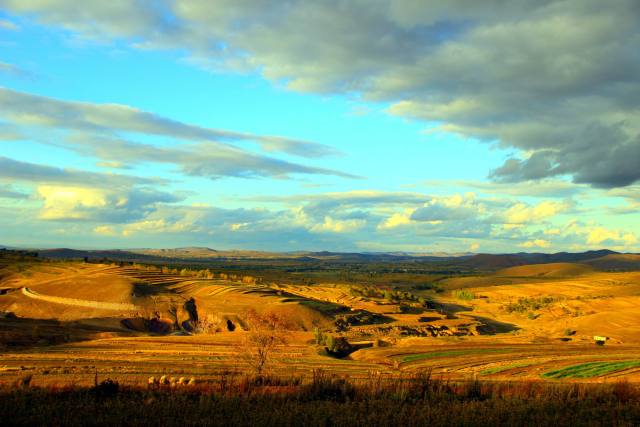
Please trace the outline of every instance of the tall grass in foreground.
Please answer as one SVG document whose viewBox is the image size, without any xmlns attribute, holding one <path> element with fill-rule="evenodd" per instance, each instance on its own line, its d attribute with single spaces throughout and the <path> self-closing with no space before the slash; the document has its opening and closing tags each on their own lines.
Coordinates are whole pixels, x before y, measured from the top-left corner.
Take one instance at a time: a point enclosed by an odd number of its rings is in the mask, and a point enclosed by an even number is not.
<svg viewBox="0 0 640 427">
<path fill-rule="evenodd" d="M 538 382 L 453 382 L 434 379 L 426 372 L 410 376 L 387 377 L 373 374 L 365 380 L 355 381 L 318 371 L 309 380 L 294 379 L 226 377 L 218 381 L 181 389 L 148 390 L 122 386 L 112 393 L 102 393 L 98 390 L 68 387 L 43 389 L 7 389 L 0 391 L 0 419 L 3 425 L 176 425 L 309 426 L 419 426 L 498 426 L 502 425 L 555 426 L 577 426 L 604 425 L 631 426 L 640 424 L 640 389 L 627 383 L 603 385 L 573 384 L 553 384 Z"/>
</svg>

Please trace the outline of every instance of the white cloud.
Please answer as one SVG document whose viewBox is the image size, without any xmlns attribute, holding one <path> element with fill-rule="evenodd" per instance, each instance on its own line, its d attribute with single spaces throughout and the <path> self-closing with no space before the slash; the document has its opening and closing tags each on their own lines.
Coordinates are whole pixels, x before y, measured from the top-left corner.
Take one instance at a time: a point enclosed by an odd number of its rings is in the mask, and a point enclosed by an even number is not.
<svg viewBox="0 0 640 427">
<path fill-rule="evenodd" d="M 117 223 L 129 222 L 146 216 L 155 210 L 159 203 L 174 203 L 180 201 L 183 197 L 145 188 L 129 189 L 109 189 L 97 187 L 49 185 L 37 185 L 37 195 L 43 202 L 39 215 L 39 219 L 46 220 L 58 220 L 105 221 Z"/>
<path fill-rule="evenodd" d="M 313 225 L 310 229 L 310 231 L 315 232 L 324 232 L 343 233 L 352 232 L 357 230 L 363 227 L 367 223 L 363 220 L 359 219 L 355 219 L 341 220 L 326 216 L 322 223 Z"/>
<path fill-rule="evenodd" d="M 378 225 L 378 229 L 390 229 L 409 224 L 412 222 L 411 217 L 415 209 L 408 209 L 401 213 L 395 213 L 383 221 Z"/>
<path fill-rule="evenodd" d="M 604 227 L 595 227 L 588 231 L 586 243 L 590 245 L 599 245 L 606 242 L 610 244 L 622 244 L 626 246 L 630 246 L 635 245 L 638 241 L 636 236 L 630 232 L 623 232 L 619 230 L 611 230 Z"/>
<path fill-rule="evenodd" d="M 232 145 L 238 142 L 253 141 L 259 144 L 265 152 L 278 152 L 309 157 L 320 157 L 337 153 L 336 149 L 316 143 L 273 136 L 258 135 L 208 128 L 184 123 L 125 105 L 113 104 L 98 104 L 59 100 L 20 92 L 0 87 L 0 117 L 26 135 L 34 133 L 37 141 L 67 148 L 85 155 L 97 157 L 108 163 L 137 164 L 145 162 L 176 164 L 184 174 L 214 178 L 226 176 L 241 177 L 287 177 L 292 174 L 316 174 L 355 178 L 350 174 L 325 168 L 302 165 L 248 150 Z M 177 142 L 171 147 L 135 142 L 128 139 L 129 134 L 168 138 Z M 47 137 L 39 137 L 37 131 L 47 130 Z"/>
<path fill-rule="evenodd" d="M 113 236 L 117 235 L 117 232 L 114 227 L 106 225 L 101 225 L 96 227 L 92 230 L 97 234 L 107 236 Z"/>
<path fill-rule="evenodd" d="M 536 205 L 530 206 L 524 203 L 517 203 L 509 208 L 504 214 L 506 224 L 512 227 L 519 226 L 529 223 L 541 221 L 552 217 L 567 209 L 567 205 L 563 202 L 551 201 L 543 201 Z"/>
<path fill-rule="evenodd" d="M 65 28 L 75 37 L 128 43 L 134 48 L 175 50 L 185 54 L 189 62 L 218 70 L 259 71 L 266 78 L 302 92 L 356 94 L 363 101 L 382 101 L 392 103 L 391 113 L 442 124 L 442 129 L 514 148 L 520 153 L 492 173 L 497 180 L 516 181 L 571 176 L 574 181 L 600 187 L 621 187 L 640 180 L 639 147 L 640 58 L 635 54 L 640 40 L 637 0 L 617 0 L 604 6 L 597 0 L 549 0 L 533 2 L 475 1 L 402 0 L 326 1 L 294 0 L 275 4 L 252 0 L 220 0 L 213 6 L 205 0 L 184 0 L 177 2 L 86 1 L 80 9 L 74 0 L 37 1 L 0 0 L 0 4 L 8 13 L 29 15 L 47 25 Z"/>
<path fill-rule="evenodd" d="M 536 240 L 527 241 L 520 244 L 521 247 L 530 249 L 531 248 L 548 248 L 552 245 L 551 244 L 548 240 L 540 239 L 534 239 Z"/>
</svg>

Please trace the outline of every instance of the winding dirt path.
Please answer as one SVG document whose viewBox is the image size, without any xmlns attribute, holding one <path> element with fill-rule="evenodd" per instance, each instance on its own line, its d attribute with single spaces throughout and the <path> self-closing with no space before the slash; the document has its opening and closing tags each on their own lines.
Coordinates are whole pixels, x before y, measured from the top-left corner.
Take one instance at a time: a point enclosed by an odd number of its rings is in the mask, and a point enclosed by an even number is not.
<svg viewBox="0 0 640 427">
<path fill-rule="evenodd" d="M 59 297 L 41 294 L 27 287 L 23 287 L 21 290 L 22 294 L 30 298 L 43 301 L 74 306 L 106 310 L 133 311 L 140 310 L 140 307 L 130 303 L 123 303 L 107 302 L 86 300 L 70 298 Z"/>
</svg>

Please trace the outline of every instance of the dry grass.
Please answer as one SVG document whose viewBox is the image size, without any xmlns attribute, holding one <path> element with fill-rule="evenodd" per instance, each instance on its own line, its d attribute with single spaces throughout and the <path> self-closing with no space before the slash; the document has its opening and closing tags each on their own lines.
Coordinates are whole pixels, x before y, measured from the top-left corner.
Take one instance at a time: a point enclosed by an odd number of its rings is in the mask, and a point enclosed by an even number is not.
<svg viewBox="0 0 640 427">
<path fill-rule="evenodd" d="M 6 389 L 0 391 L 0 419 L 7 420 L 13 425 L 235 425 L 257 426 L 290 425 L 386 426 L 390 425 L 477 426 L 516 425 L 531 426 L 548 425 L 561 426 L 604 425 L 633 426 L 640 422 L 640 389 L 625 383 L 606 385 L 548 385 L 530 382 L 511 383 L 455 382 L 434 379 L 427 371 L 409 376 L 388 376 L 372 375 L 360 382 L 319 371 L 307 378 L 272 379 L 229 376 L 193 387 L 152 390 L 104 382 L 93 388 L 72 386 L 37 389 Z"/>
</svg>

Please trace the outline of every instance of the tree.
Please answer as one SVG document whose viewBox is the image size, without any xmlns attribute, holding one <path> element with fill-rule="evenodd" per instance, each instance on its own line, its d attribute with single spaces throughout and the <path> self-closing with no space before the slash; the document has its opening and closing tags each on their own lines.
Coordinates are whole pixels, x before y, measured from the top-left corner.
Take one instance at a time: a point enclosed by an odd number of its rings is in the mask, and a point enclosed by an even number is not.
<svg viewBox="0 0 640 427">
<path fill-rule="evenodd" d="M 174 323 L 174 327 L 176 330 L 181 329 L 182 329 L 182 327 L 179 320 L 179 310 L 178 306 L 174 303 L 171 303 L 169 307 L 168 308 L 168 312 L 171 317 L 172 318 Z"/>
<path fill-rule="evenodd" d="M 258 313 L 254 309 L 250 309 L 245 315 L 244 322 L 247 329 L 244 346 L 244 355 L 257 376 L 261 376 L 265 371 L 270 363 L 275 349 L 279 346 L 287 343 L 285 333 L 287 329 L 287 323 L 284 318 L 276 313 Z"/>
<path fill-rule="evenodd" d="M 318 327 L 314 327 L 314 331 L 313 329 L 314 335 L 315 344 L 320 345 L 324 344 L 325 337 Z"/>
</svg>

